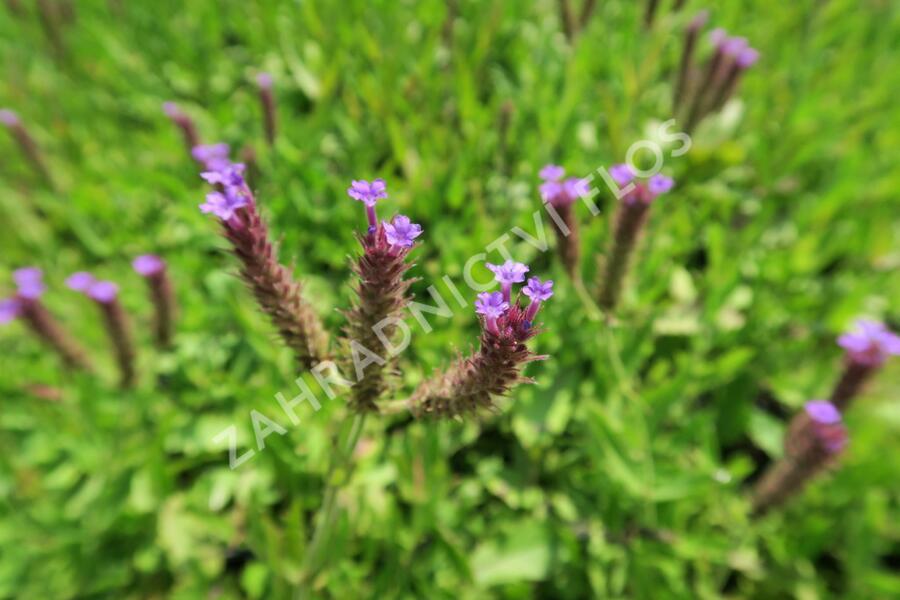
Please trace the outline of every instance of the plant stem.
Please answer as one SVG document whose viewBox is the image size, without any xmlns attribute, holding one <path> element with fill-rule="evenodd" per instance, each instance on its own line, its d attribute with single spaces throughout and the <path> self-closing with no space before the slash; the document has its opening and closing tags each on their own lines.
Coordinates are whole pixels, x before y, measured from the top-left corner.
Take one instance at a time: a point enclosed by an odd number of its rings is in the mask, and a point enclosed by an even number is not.
<svg viewBox="0 0 900 600">
<path fill-rule="evenodd" d="M 300 584 L 295 593 L 296 598 L 310 598 L 311 580 L 320 562 L 320 555 L 331 537 L 331 530 L 338 516 L 337 497 L 341 487 L 348 481 L 353 453 L 362 433 L 366 417 L 366 412 L 355 412 L 352 416 L 345 419 L 344 423 L 350 422 L 350 429 L 345 442 L 341 443 L 341 431 L 339 431 L 336 447 L 337 454 L 331 462 L 326 479 L 326 488 L 322 508 L 320 509 L 316 526 L 303 561 Z M 342 472 L 341 477 L 337 478 L 338 472 Z"/>
</svg>

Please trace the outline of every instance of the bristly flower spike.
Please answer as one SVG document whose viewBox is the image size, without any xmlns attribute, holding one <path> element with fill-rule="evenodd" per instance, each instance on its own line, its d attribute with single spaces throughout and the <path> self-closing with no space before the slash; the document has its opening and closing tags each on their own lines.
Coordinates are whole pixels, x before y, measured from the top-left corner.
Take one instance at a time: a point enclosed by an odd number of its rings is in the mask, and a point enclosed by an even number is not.
<svg viewBox="0 0 900 600">
<path fill-rule="evenodd" d="M 222 144 L 194 148 L 194 157 L 208 168 L 201 176 L 219 189 L 207 195 L 206 200 L 200 207 L 201 212 L 215 215 L 222 225 L 224 235 L 232 245 L 233 251 L 241 263 L 240 276 L 253 293 L 259 305 L 277 328 L 285 344 L 293 350 L 299 363 L 306 368 L 311 368 L 328 356 L 328 337 L 314 309 L 302 298 L 302 286 L 293 277 L 290 270 L 278 262 L 268 229 L 257 210 L 255 199 L 244 178 L 244 165 L 231 163 L 227 157 L 228 146 Z"/>
<path fill-rule="evenodd" d="M 519 297 L 512 303 L 504 292 L 486 292 L 479 294 L 475 303 L 476 313 L 482 317 L 482 329 L 478 350 L 467 357 L 458 359 L 444 372 L 437 375 L 420 385 L 407 404 L 415 415 L 452 418 L 474 413 L 480 409 L 494 410 L 494 397 L 505 395 L 514 386 L 532 381 L 520 374 L 528 362 L 544 358 L 531 353 L 526 343 L 539 332 L 532 322 L 541 304 L 552 296 L 552 282 L 543 283 L 537 278 L 532 278 L 522 292 L 532 300 L 527 309 L 519 303 Z M 509 261 L 511 270 L 524 273 L 529 269 L 520 263 Z"/>
<path fill-rule="evenodd" d="M 891 331 L 883 324 L 872 320 L 861 319 L 856 321 L 852 330 L 838 337 L 838 345 L 845 350 L 845 364 L 843 372 L 831 395 L 830 401 L 842 411 L 846 409 L 872 375 L 878 371 L 890 356 L 900 355 L 900 337 Z"/>
<path fill-rule="evenodd" d="M 118 285 L 110 281 L 98 281 L 88 272 L 79 272 L 74 274 L 67 279 L 67 285 L 73 290 L 83 293 L 95 302 L 100 309 L 108 335 L 113 346 L 115 356 L 120 372 L 120 385 L 127 388 L 134 385 L 136 375 L 135 368 L 135 352 L 127 316 L 118 298 Z"/>
<path fill-rule="evenodd" d="M 157 347 L 162 348 L 167 348 L 171 344 L 173 316 L 175 311 L 172 284 L 167 272 L 167 266 L 164 260 L 158 256 L 149 254 L 136 257 L 132 263 L 133 269 L 147 281 L 154 310 L 154 336 Z"/>
<path fill-rule="evenodd" d="M 579 280 L 580 262 L 579 237 L 578 223 L 574 215 L 573 205 L 576 200 L 589 194 L 590 189 L 588 180 L 577 178 L 563 179 L 565 171 L 560 165 L 547 165 L 538 173 L 543 182 L 539 188 L 542 199 L 551 215 L 554 231 L 557 238 L 557 251 L 568 274 L 575 280 Z"/>
<path fill-rule="evenodd" d="M 608 171 L 611 177 L 620 188 L 630 185 L 634 185 L 623 197 L 616 216 L 612 242 L 606 258 L 605 268 L 600 286 L 599 305 L 607 310 L 613 310 L 617 304 L 622 291 L 630 260 L 647 218 L 650 206 L 659 196 L 672 190 L 675 183 L 673 179 L 661 174 L 652 175 L 646 182 L 636 181 L 635 171 L 629 164 L 619 164 L 611 167 Z"/>
<path fill-rule="evenodd" d="M 44 284 L 42 270 L 32 267 L 15 270 L 13 277 L 18 289 L 14 296 L 0 301 L 0 325 L 21 317 L 34 334 L 58 353 L 67 367 L 90 371 L 91 367 L 85 353 L 68 334 L 44 306 L 40 299 L 46 289 Z"/>
<path fill-rule="evenodd" d="M 378 201 L 388 197 L 384 180 L 378 179 L 372 182 L 355 179 L 348 190 L 349 197 L 365 204 L 368 224 L 366 235 L 359 237 L 363 252 L 355 262 L 353 269 L 358 278 L 356 289 L 357 299 L 353 306 L 346 314 L 345 338 L 356 375 L 356 382 L 352 389 L 351 406 L 356 412 L 378 412 L 378 402 L 388 388 L 388 379 L 392 373 L 389 361 L 379 355 L 378 348 L 386 346 L 385 340 L 391 340 L 397 331 L 396 322 L 401 311 L 409 302 L 408 290 L 412 281 L 404 277 L 412 265 L 407 256 L 415 245 L 415 241 L 423 232 L 422 227 L 403 215 L 397 215 L 390 221 L 378 222 L 375 207 Z"/>
<path fill-rule="evenodd" d="M 168 118 L 178 127 L 182 134 L 183 140 L 188 154 L 193 155 L 192 150 L 200 144 L 200 140 L 195 123 L 175 102 L 168 101 L 163 103 L 163 111 Z"/>
<path fill-rule="evenodd" d="M 808 482 L 834 464 L 838 457 L 847 447 L 848 435 L 839 410 L 830 402 L 814 400 L 805 404 L 804 409 L 792 419 L 785 437 L 785 456 L 767 470 L 755 487 L 753 501 L 753 512 L 757 517 L 780 505 L 792 496 L 798 494 Z"/>
<path fill-rule="evenodd" d="M 53 176 L 44 159 L 44 155 L 35 140 L 25 126 L 16 112 L 8 109 L 0 109 L 0 124 L 6 127 L 15 140 L 22 154 L 29 162 L 37 173 L 42 177 L 49 188 L 53 189 L 56 185 Z"/>
</svg>

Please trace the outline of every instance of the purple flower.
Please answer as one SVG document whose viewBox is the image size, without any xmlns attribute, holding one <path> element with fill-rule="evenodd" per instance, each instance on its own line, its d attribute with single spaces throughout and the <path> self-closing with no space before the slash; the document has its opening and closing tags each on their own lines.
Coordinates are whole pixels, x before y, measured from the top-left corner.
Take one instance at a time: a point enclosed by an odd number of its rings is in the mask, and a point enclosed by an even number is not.
<svg viewBox="0 0 900 600">
<path fill-rule="evenodd" d="M 13 278 L 18 288 L 18 293 L 21 297 L 32 300 L 39 298 L 46 289 L 42 280 L 43 276 L 42 272 L 39 268 L 31 267 L 25 267 L 14 271 Z"/>
<path fill-rule="evenodd" d="M 162 104 L 164 114 L 171 119 L 177 119 L 182 117 L 183 113 L 180 108 L 176 103 L 169 101 Z"/>
<path fill-rule="evenodd" d="M 20 119 L 16 112 L 8 109 L 0 109 L 0 123 L 1 123 L 8 127 L 14 127 L 20 124 Z"/>
<path fill-rule="evenodd" d="M 719 49 L 728 41 L 729 37 L 726 30 L 722 28 L 714 28 L 709 34 L 709 38 L 714 46 L 718 47 Z"/>
<path fill-rule="evenodd" d="M 629 164 L 622 163 L 620 164 L 616 164 L 609 168 L 608 172 L 617 185 L 621 187 L 626 185 L 632 182 L 635 176 L 634 171 Z"/>
<path fill-rule="evenodd" d="M 495 319 L 500 317 L 509 309 L 510 305 L 503 297 L 502 293 L 498 292 L 484 292 L 477 295 L 478 299 L 475 301 L 476 313 L 483 315 L 488 319 Z"/>
<path fill-rule="evenodd" d="M 522 293 L 527 296 L 533 301 L 540 302 L 548 300 L 553 294 L 553 289 L 554 282 L 550 280 L 543 282 L 537 277 L 532 277 L 528 279 L 527 285 L 523 288 Z"/>
<path fill-rule="evenodd" d="M 261 72 L 256 76 L 256 80 L 257 84 L 260 88 L 267 89 L 271 89 L 274 83 L 272 75 L 266 72 Z"/>
<path fill-rule="evenodd" d="M 383 223 L 386 239 L 391 246 L 395 246 L 403 248 L 408 248 L 413 246 L 415 238 L 422 234 L 422 228 L 419 224 L 411 223 L 410 219 L 403 215 L 396 215 L 391 223 L 385 221 Z"/>
<path fill-rule="evenodd" d="M 350 188 L 346 191 L 350 197 L 364 203 L 367 210 L 367 216 L 371 233 L 373 227 L 377 227 L 377 217 L 375 211 L 375 206 L 378 200 L 387 198 L 386 185 L 383 179 L 377 179 L 370 183 L 365 180 L 353 180 Z"/>
<path fill-rule="evenodd" d="M 557 181 L 546 181 L 539 186 L 539 191 L 543 201 L 553 203 L 562 195 L 563 189 L 563 184 Z"/>
<path fill-rule="evenodd" d="M 834 424 L 841 422 L 841 415 L 839 411 L 834 405 L 829 402 L 820 400 L 815 400 L 805 403 L 804 408 L 809 417 L 815 422 L 825 424 Z"/>
<path fill-rule="evenodd" d="M 760 57 L 759 51 L 751 47 L 747 47 L 738 53 L 735 62 L 737 66 L 743 69 L 749 68 L 755 64 Z"/>
<path fill-rule="evenodd" d="M 568 200 L 573 202 L 580 197 L 589 195 L 590 189 L 590 184 L 587 179 L 575 178 L 569 178 L 563 182 L 563 190 Z"/>
<path fill-rule="evenodd" d="M 827 452 L 833 454 L 840 452 L 846 445 L 848 441 L 847 431 L 842 421 L 842 417 L 838 409 L 829 402 L 819 400 L 807 402 L 804 407 L 806 413 L 812 421 L 813 431 L 818 441 Z"/>
<path fill-rule="evenodd" d="M 350 187 L 347 191 L 348 195 L 352 198 L 362 202 L 368 207 L 374 207 L 378 200 L 387 198 L 386 185 L 383 179 L 377 179 L 370 183 L 364 180 L 353 180 Z"/>
<path fill-rule="evenodd" d="M 165 262 L 158 256 L 149 254 L 136 257 L 132 263 L 133 269 L 141 276 L 147 277 L 155 275 L 163 271 L 165 267 Z"/>
<path fill-rule="evenodd" d="M 565 174 L 565 169 L 559 165 L 548 164 L 539 171 L 539 177 L 543 180 L 549 182 L 553 182 L 561 180 Z"/>
<path fill-rule="evenodd" d="M 227 221 L 231 220 L 237 210 L 247 205 L 247 200 L 243 195 L 232 193 L 214 192 L 207 194 L 205 203 L 198 206 L 203 213 L 213 213 L 223 221 Z"/>
<path fill-rule="evenodd" d="M 7 298 L 0 301 L 0 324 L 4 324 L 17 318 L 21 311 L 21 304 L 19 300 L 15 298 Z"/>
<path fill-rule="evenodd" d="M 117 297 L 118 291 L 118 287 L 115 283 L 108 281 L 96 281 L 87 288 L 86 292 L 89 297 L 98 302 L 105 303 L 111 302 Z"/>
<path fill-rule="evenodd" d="M 851 361 L 864 366 L 875 367 L 879 366 L 885 362 L 890 355 L 900 355 L 900 338 L 881 323 L 875 321 L 860 319 L 854 325 L 854 329 L 838 338 L 838 344 L 847 351 L 847 355 Z"/>
<path fill-rule="evenodd" d="M 673 189 L 675 183 L 672 178 L 659 174 L 658 174 L 651 177 L 648 181 L 647 185 L 649 191 L 654 198 L 659 195 L 667 192 Z"/>
<path fill-rule="evenodd" d="M 199 145 L 195 146 L 191 152 L 194 159 L 205 166 L 210 171 L 217 170 L 222 168 L 230 163 L 228 159 L 230 149 L 227 143 L 218 143 L 217 144 Z"/>
<path fill-rule="evenodd" d="M 73 273 L 73 274 L 66 279 L 66 285 L 71 289 L 78 292 L 87 292 L 87 291 L 95 281 L 94 277 L 91 273 L 83 271 Z"/>
<path fill-rule="evenodd" d="M 222 159 L 217 166 L 217 168 L 201 173 L 202 178 L 212 185 L 219 184 L 227 188 L 235 188 L 242 189 L 245 184 L 243 174 L 246 168 L 243 163 L 231 163 L 226 159 Z"/>
<path fill-rule="evenodd" d="M 722 51 L 727 55 L 735 57 L 739 55 L 744 50 L 750 46 L 747 39 L 743 37 L 730 37 L 721 44 Z"/>
<path fill-rule="evenodd" d="M 495 275 L 495 280 L 501 283 L 502 292 L 504 298 L 507 302 L 511 302 L 511 292 L 512 284 L 524 281 L 525 273 L 529 271 L 529 267 L 522 263 L 518 263 L 511 260 L 506 260 L 503 265 L 495 265 L 487 262 L 486 265 Z"/>
<path fill-rule="evenodd" d="M 553 294 L 553 283 L 552 279 L 542 283 L 538 277 L 533 277 L 528 279 L 527 285 L 523 288 L 522 293 L 531 299 L 525 317 L 526 321 L 530 323 L 536 315 L 542 302 L 548 300 Z"/>
<path fill-rule="evenodd" d="M 708 20 L 709 16 L 709 11 L 705 10 L 700 10 L 690 22 L 688 26 L 688 29 L 694 32 L 698 31 L 705 26 Z"/>
<path fill-rule="evenodd" d="M 486 265 L 495 275 L 495 280 L 503 284 L 508 284 L 522 282 L 525 278 L 525 273 L 529 272 L 529 267 L 522 263 L 515 262 L 511 260 L 507 260 L 501 265 L 486 263 Z"/>
</svg>

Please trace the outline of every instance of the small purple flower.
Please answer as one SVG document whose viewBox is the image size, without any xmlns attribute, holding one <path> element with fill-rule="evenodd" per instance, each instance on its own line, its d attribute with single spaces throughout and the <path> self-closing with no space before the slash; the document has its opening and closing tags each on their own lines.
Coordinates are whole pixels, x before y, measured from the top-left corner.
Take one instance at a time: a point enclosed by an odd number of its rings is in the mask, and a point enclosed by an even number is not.
<svg viewBox="0 0 900 600">
<path fill-rule="evenodd" d="M 568 200 L 574 202 L 577 198 L 589 195 L 590 191 L 590 183 L 587 179 L 575 178 L 568 178 L 563 183 L 563 190 Z"/>
<path fill-rule="evenodd" d="M 709 34 L 709 38 L 713 45 L 721 50 L 723 45 L 727 42 L 729 38 L 728 34 L 726 30 L 722 28 L 714 28 Z"/>
<path fill-rule="evenodd" d="M 523 288 L 522 293 L 530 298 L 531 300 L 526 312 L 525 318 L 528 323 L 532 322 L 538 311 L 542 302 L 548 300 L 553 294 L 553 281 L 549 280 L 543 283 L 538 277 L 533 277 L 528 279 L 527 285 Z"/>
<path fill-rule="evenodd" d="M 202 164 L 210 171 L 218 170 L 231 163 L 228 158 L 230 150 L 229 145 L 221 142 L 216 144 L 198 145 L 193 148 L 191 152 L 193 158 L 198 162 Z"/>
<path fill-rule="evenodd" d="M 500 317 L 509 309 L 510 305 L 503 297 L 502 293 L 498 292 L 484 292 L 477 295 L 478 299 L 475 301 L 476 313 L 480 314 L 489 319 L 495 319 Z"/>
<path fill-rule="evenodd" d="M 0 109 L 0 123 L 1 123 L 8 127 L 13 127 L 18 126 L 21 122 L 19 117 L 16 112 L 8 109 Z"/>
<path fill-rule="evenodd" d="M 522 293 L 527 296 L 533 301 L 538 302 L 542 302 L 548 300 L 553 294 L 553 289 L 554 282 L 550 280 L 543 282 L 537 277 L 532 277 L 528 279 L 527 285 L 523 288 Z"/>
<path fill-rule="evenodd" d="M 565 174 L 565 169 L 559 165 L 548 164 L 539 171 L 539 177 L 543 180 L 549 182 L 555 182 L 561 180 Z"/>
<path fill-rule="evenodd" d="M 811 401 L 806 403 L 804 409 L 812 422 L 814 435 L 828 453 L 835 454 L 843 450 L 848 441 L 847 431 L 842 421 L 842 417 L 838 409 L 831 402 L 821 401 Z"/>
<path fill-rule="evenodd" d="M 825 424 L 833 424 L 841 422 L 841 415 L 839 411 L 834 405 L 829 402 L 820 400 L 815 400 L 805 403 L 804 408 L 809 417 L 815 422 Z"/>
<path fill-rule="evenodd" d="M 165 267 L 165 262 L 158 256 L 150 254 L 147 254 L 136 257 L 132 263 L 133 268 L 140 276 L 149 277 L 155 275 L 163 271 Z"/>
<path fill-rule="evenodd" d="M 377 179 L 370 183 L 364 180 L 353 180 L 350 187 L 347 191 L 348 195 L 352 198 L 362 202 L 368 207 L 374 207 L 378 200 L 387 198 L 386 185 L 384 179 Z"/>
<path fill-rule="evenodd" d="M 554 203 L 562 194 L 563 190 L 563 184 L 557 181 L 546 181 L 539 186 L 539 192 L 544 202 Z"/>
<path fill-rule="evenodd" d="M 522 263 L 515 262 L 511 260 L 506 260 L 503 265 L 495 265 L 487 262 L 486 265 L 495 275 L 495 280 L 501 283 L 502 292 L 504 298 L 507 302 L 511 302 L 511 294 L 512 284 L 524 281 L 526 274 L 530 268 Z"/>
<path fill-rule="evenodd" d="M 263 89 L 271 89 L 273 85 L 274 81 L 272 75 L 266 72 L 260 72 L 256 77 L 256 81 L 258 86 Z"/>
<path fill-rule="evenodd" d="M 78 292 L 86 292 L 96 280 L 92 274 L 84 271 L 73 273 L 73 274 L 66 279 L 66 285 L 71 289 Z"/>
<path fill-rule="evenodd" d="M 696 32 L 706 25 L 709 17 L 709 10 L 702 10 L 695 15 L 695 17 L 689 22 L 688 29 L 694 32 Z"/>
<path fill-rule="evenodd" d="M 171 119 L 175 120 L 181 118 L 184 114 L 179 107 L 175 102 L 167 101 L 162 104 L 164 114 Z"/>
<path fill-rule="evenodd" d="M 15 298 L 7 298 L 0 301 L 0 324 L 4 324 L 17 318 L 21 312 L 21 304 L 19 300 Z"/>
<path fill-rule="evenodd" d="M 877 367 L 881 365 L 892 355 L 900 355 L 900 338 L 881 323 L 875 321 L 860 319 L 854 325 L 854 329 L 838 338 L 838 344 L 847 351 L 847 355 L 851 361 L 864 366 Z"/>
<path fill-rule="evenodd" d="M 738 67 L 745 69 L 752 67 L 759 59 L 760 55 L 759 51 L 751 47 L 747 47 L 738 53 L 735 62 Z"/>
<path fill-rule="evenodd" d="M 243 195 L 231 193 L 212 192 L 207 194 L 205 203 L 198 206 L 203 213 L 213 213 L 223 221 L 228 221 L 232 219 L 238 209 L 247 205 L 247 200 Z"/>
<path fill-rule="evenodd" d="M 747 39 L 743 37 L 730 37 L 721 44 L 721 49 L 726 55 L 736 57 L 744 50 L 750 46 Z"/>
<path fill-rule="evenodd" d="M 620 163 L 609 168 L 608 172 L 617 185 L 621 187 L 631 183 L 635 177 L 634 171 L 630 165 L 624 163 Z"/>
<path fill-rule="evenodd" d="M 403 215 L 396 215 L 392 222 L 383 222 L 386 239 L 390 245 L 403 248 L 408 248 L 413 246 L 415 238 L 422 234 L 422 228 L 419 224 L 411 223 L 410 219 Z"/>
<path fill-rule="evenodd" d="M 86 293 L 89 297 L 98 302 L 105 303 L 111 302 L 117 297 L 118 291 L 118 286 L 114 283 L 110 281 L 97 281 L 88 287 Z"/>
<path fill-rule="evenodd" d="M 669 192 L 673 188 L 675 183 L 672 178 L 659 174 L 658 174 L 651 177 L 648 181 L 647 185 L 649 191 L 654 198 L 661 194 Z"/>
<path fill-rule="evenodd" d="M 377 225 L 377 218 L 375 210 L 376 203 L 380 200 L 388 197 L 386 190 L 386 182 L 382 179 L 377 179 L 370 183 L 365 180 L 352 180 L 350 188 L 346 191 L 350 197 L 365 204 L 367 211 L 367 216 L 370 228 Z"/>
<path fill-rule="evenodd" d="M 27 299 L 34 300 L 40 297 L 46 289 L 42 280 L 43 276 L 42 272 L 39 268 L 31 267 L 25 267 L 14 271 L 13 278 L 18 288 L 18 295 Z"/>
<path fill-rule="evenodd" d="M 525 273 L 529 272 L 529 267 L 522 263 L 515 262 L 511 260 L 507 260 L 501 265 L 486 263 L 486 265 L 495 275 L 495 280 L 503 284 L 507 284 L 522 282 L 525 278 Z"/>
<path fill-rule="evenodd" d="M 220 184 L 227 188 L 234 188 L 243 189 L 245 182 L 243 175 L 246 169 L 244 163 L 231 163 L 227 159 L 223 159 L 218 165 L 216 169 L 211 170 L 201 173 L 201 178 L 213 185 Z"/>
</svg>

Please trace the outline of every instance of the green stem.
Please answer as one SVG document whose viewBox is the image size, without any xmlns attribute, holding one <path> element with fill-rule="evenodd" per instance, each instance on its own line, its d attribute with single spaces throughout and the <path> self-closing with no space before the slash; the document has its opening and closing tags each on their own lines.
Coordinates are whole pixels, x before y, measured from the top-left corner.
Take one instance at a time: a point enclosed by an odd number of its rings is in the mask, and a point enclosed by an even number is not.
<svg viewBox="0 0 900 600">
<path fill-rule="evenodd" d="M 300 584 L 296 591 L 295 597 L 300 599 L 310 597 L 312 579 L 321 562 L 321 555 L 331 537 L 331 531 L 339 513 L 337 499 L 340 489 L 348 481 L 353 453 L 362 433 L 367 413 L 358 412 L 353 415 L 346 441 L 342 444 L 339 436 L 336 450 L 337 454 L 331 462 L 326 479 L 326 488 L 322 507 L 319 512 L 317 524 L 303 561 Z"/>
<path fill-rule="evenodd" d="M 600 321 L 602 317 L 602 314 L 588 291 L 581 277 L 579 276 L 573 276 L 572 281 L 577 294 L 579 298 L 582 302 L 588 318 L 593 321 Z"/>
</svg>

